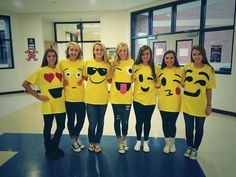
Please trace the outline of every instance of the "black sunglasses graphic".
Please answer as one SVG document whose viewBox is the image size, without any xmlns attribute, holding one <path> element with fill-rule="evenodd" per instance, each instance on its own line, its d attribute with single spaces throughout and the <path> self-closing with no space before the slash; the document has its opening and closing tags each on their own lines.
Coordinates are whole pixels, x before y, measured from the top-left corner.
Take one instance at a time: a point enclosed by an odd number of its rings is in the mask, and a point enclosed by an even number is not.
<svg viewBox="0 0 236 177">
<path fill-rule="evenodd" d="M 96 73 L 97 70 L 100 76 L 105 76 L 107 73 L 107 69 L 106 68 L 102 68 L 88 67 L 88 69 L 87 70 L 89 75 L 92 75 Z"/>
</svg>

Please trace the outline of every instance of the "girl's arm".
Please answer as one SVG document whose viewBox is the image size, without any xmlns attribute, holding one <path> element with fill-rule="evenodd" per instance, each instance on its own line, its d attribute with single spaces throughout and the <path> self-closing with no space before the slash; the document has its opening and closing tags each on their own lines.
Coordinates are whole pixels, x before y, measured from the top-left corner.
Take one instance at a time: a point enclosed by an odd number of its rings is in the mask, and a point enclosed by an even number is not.
<svg viewBox="0 0 236 177">
<path fill-rule="evenodd" d="M 37 99 L 41 101 L 49 101 L 49 99 L 47 96 L 36 94 L 38 93 L 34 91 L 30 85 L 31 85 L 30 82 L 29 82 L 25 80 L 22 85 L 25 90 L 30 94 Z"/>
<path fill-rule="evenodd" d="M 212 110 L 212 106 L 211 108 L 212 104 L 211 106 L 212 96 L 212 89 L 206 89 L 207 102 L 207 106 L 206 107 L 205 112 L 207 116 L 211 114 Z"/>
</svg>

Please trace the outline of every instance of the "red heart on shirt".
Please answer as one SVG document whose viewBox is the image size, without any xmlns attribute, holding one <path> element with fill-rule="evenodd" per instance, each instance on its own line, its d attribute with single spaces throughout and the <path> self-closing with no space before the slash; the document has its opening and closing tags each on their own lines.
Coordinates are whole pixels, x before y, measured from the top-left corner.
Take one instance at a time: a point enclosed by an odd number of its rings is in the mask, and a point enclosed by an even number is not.
<svg viewBox="0 0 236 177">
<path fill-rule="evenodd" d="M 61 81 L 62 81 L 62 77 L 63 77 L 62 73 L 56 73 L 56 77 Z"/>
<path fill-rule="evenodd" d="M 50 84 L 53 79 L 54 77 L 54 74 L 52 73 L 46 74 L 45 72 L 44 77 Z"/>
</svg>

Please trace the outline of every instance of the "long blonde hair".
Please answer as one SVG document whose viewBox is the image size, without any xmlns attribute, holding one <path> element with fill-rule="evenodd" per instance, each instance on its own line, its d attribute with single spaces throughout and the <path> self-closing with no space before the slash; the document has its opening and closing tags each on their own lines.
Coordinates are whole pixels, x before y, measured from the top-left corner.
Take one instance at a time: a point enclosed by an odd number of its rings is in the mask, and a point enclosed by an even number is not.
<svg viewBox="0 0 236 177">
<path fill-rule="evenodd" d="M 93 48 L 93 57 L 95 60 L 95 53 L 94 55 L 95 46 L 98 45 L 102 47 L 104 52 L 104 54 L 102 58 L 102 60 L 106 63 L 110 64 L 107 56 L 107 51 L 105 45 L 99 42 L 95 42 L 97 43 L 94 43 Z"/>
</svg>

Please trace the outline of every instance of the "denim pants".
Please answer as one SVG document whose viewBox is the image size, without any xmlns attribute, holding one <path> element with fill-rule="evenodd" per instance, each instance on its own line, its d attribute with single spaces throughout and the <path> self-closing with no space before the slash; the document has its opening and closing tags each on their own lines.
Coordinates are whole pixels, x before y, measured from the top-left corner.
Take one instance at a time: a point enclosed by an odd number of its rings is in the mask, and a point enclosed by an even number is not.
<svg viewBox="0 0 236 177">
<path fill-rule="evenodd" d="M 86 110 L 85 109 L 85 103 L 83 102 L 65 102 L 67 114 L 68 122 L 67 120 L 67 125 L 69 133 L 71 137 L 71 138 L 75 138 L 79 137 L 79 136 L 84 124 Z M 75 121 L 76 119 L 76 123 Z"/>
<path fill-rule="evenodd" d="M 199 117 L 190 115 L 186 113 L 183 113 L 185 122 L 186 136 L 187 146 L 197 149 L 198 149 L 201 143 L 204 131 L 204 127 L 205 117 Z M 195 128 L 195 132 L 194 134 L 194 130 Z"/>
<path fill-rule="evenodd" d="M 105 114 L 107 106 L 107 104 L 103 105 L 101 105 L 87 104 L 87 114 L 89 123 L 88 132 L 89 143 L 100 143 L 101 138 L 103 133 L 104 121 Z"/>
<path fill-rule="evenodd" d="M 131 106 L 131 104 L 112 104 L 113 111 L 114 115 L 114 127 L 117 138 L 120 138 L 122 136 L 126 136 L 128 131 L 128 124 L 130 112 Z M 122 135 L 121 132 L 121 128 L 122 130 Z"/>
</svg>

